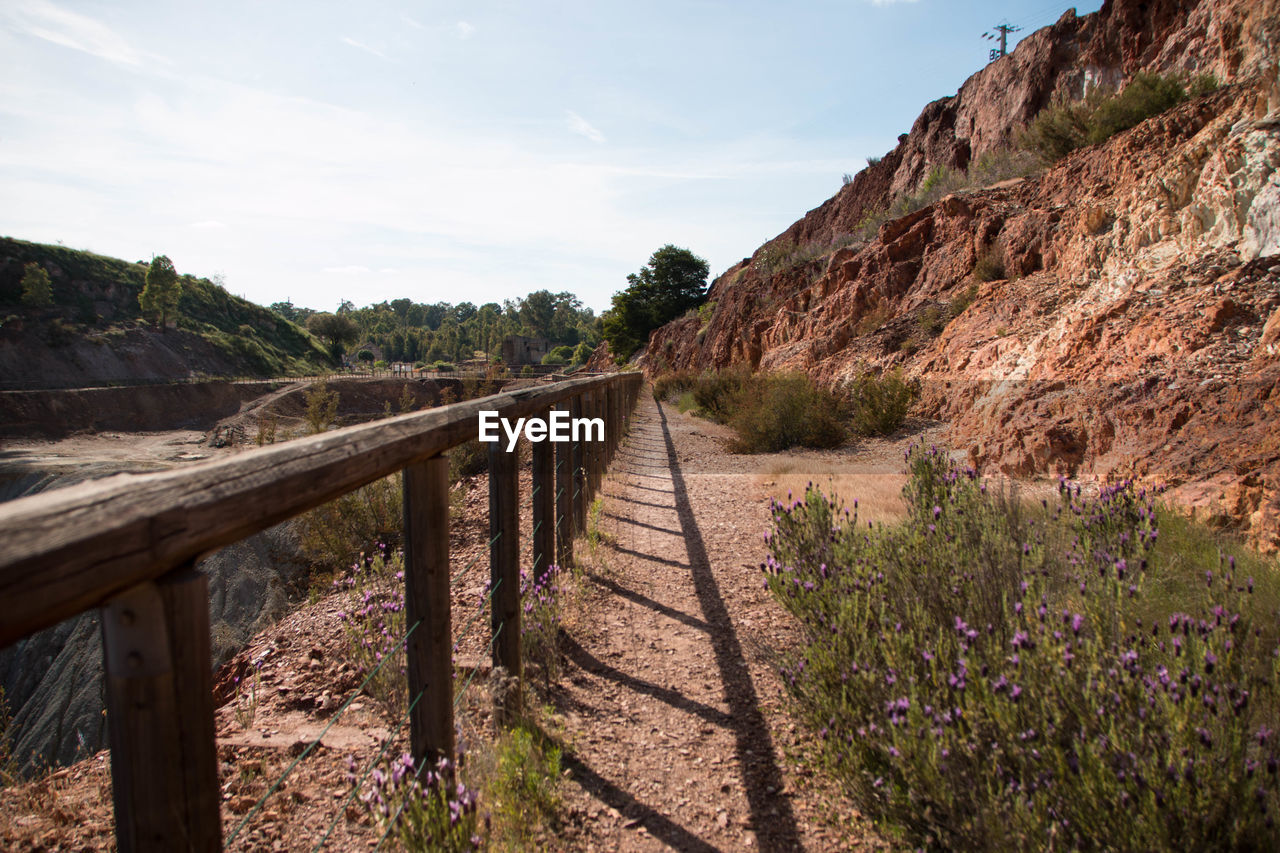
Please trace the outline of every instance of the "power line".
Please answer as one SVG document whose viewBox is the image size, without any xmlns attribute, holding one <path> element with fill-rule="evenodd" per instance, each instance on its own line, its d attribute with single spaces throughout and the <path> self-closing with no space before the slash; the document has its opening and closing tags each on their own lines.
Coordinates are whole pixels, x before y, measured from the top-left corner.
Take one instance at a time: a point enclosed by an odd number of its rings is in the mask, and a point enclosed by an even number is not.
<svg viewBox="0 0 1280 853">
<path fill-rule="evenodd" d="M 998 39 L 1000 44 L 998 49 L 992 48 L 989 55 L 989 60 L 993 61 L 1007 55 L 1007 38 L 1010 33 L 1021 31 L 1021 27 L 1015 26 L 1004 22 L 993 28 L 994 32 L 984 32 L 981 37 L 991 40 Z"/>
</svg>

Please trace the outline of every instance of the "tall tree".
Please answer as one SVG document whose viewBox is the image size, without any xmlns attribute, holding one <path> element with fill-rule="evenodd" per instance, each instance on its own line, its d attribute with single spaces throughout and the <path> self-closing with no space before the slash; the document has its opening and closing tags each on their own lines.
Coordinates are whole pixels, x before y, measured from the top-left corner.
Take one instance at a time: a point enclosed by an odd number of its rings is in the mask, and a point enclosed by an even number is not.
<svg viewBox="0 0 1280 853">
<path fill-rule="evenodd" d="M 352 343 L 358 338 L 359 329 L 346 313 L 341 314 L 319 313 L 308 318 L 307 325 L 309 331 L 327 344 L 334 363 L 340 362 L 346 344 Z"/>
<path fill-rule="evenodd" d="M 686 249 L 667 244 L 653 253 L 645 267 L 627 277 L 629 283 L 626 289 L 614 294 L 611 308 L 602 318 L 602 333 L 619 363 L 625 362 L 645 343 L 653 330 L 678 317 L 691 308 L 696 308 L 704 301 L 709 267 L 706 261 Z"/>
<path fill-rule="evenodd" d="M 172 316 L 176 315 L 181 289 L 181 283 L 172 261 L 165 254 L 153 257 L 145 279 L 145 285 L 139 296 L 140 307 L 145 315 L 157 320 L 162 333 Z"/>
<path fill-rule="evenodd" d="M 24 305 L 34 308 L 46 308 L 52 304 L 52 293 L 50 277 L 45 269 L 38 263 L 33 261 L 26 264 L 24 268 L 24 275 L 21 282 L 22 292 L 21 300 Z"/>
</svg>

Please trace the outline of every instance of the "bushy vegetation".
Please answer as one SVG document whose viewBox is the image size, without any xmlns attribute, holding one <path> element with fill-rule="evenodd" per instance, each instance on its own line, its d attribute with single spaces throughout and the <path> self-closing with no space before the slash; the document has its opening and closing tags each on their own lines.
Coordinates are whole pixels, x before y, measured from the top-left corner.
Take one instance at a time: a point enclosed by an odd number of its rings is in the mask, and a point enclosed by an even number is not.
<svg viewBox="0 0 1280 853">
<path fill-rule="evenodd" d="M 909 455 L 908 518 L 898 526 L 870 528 L 813 489 L 792 506 L 774 505 L 766 584 L 805 627 L 807 642 L 784 669 L 784 681 L 820 743 L 821 752 L 865 813 L 897 832 L 912 848 L 955 849 L 1271 850 L 1280 845 L 1275 819 L 1280 807 L 1277 670 L 1279 582 L 1275 566 L 1247 554 L 1224 554 L 1202 534 L 1189 535 L 1156 507 L 1154 495 L 1126 483 L 1105 488 L 1094 498 L 1063 481 L 1055 498 L 1031 506 L 984 484 L 973 471 L 955 468 L 942 451 L 917 449 Z"/>
<path fill-rule="evenodd" d="M 110 333 L 146 321 L 141 300 L 150 263 L 129 262 L 59 245 L 47 245 L 0 237 L 0 257 L 18 260 L 0 278 L 0 304 L 22 305 L 24 271 L 30 263 L 55 272 L 50 277 L 49 302 L 40 309 L 56 315 L 48 320 L 47 332 L 56 345 L 69 344 L 80 335 Z M 169 292 L 169 301 L 151 299 L 153 316 L 177 317 L 177 329 L 199 335 L 236 365 L 239 375 L 280 376 L 312 373 L 327 361 L 319 343 L 302 329 L 262 307 L 227 292 L 222 286 L 206 278 L 181 274 Z M 171 301 L 176 292 L 176 308 Z"/>
<path fill-rule="evenodd" d="M 530 841 L 553 829 L 558 824 L 561 799 L 558 787 L 562 774 L 562 749 L 535 726 L 523 723 L 502 734 L 496 747 L 491 768 L 484 774 L 482 788 L 485 805 L 492 809 L 492 832 L 489 840 L 494 848 L 505 850 L 526 850 L 533 846 Z"/>
<path fill-rule="evenodd" d="M 867 373 L 840 390 L 823 389 L 804 373 L 754 374 L 741 368 L 718 371 L 677 371 L 658 376 L 653 385 L 656 400 L 676 400 L 679 409 L 732 427 L 737 435 L 730 448 L 741 453 L 775 452 L 796 446 L 826 448 L 838 446 L 852 434 L 868 436 L 888 434 L 900 427 L 915 396 L 915 388 L 895 373 L 882 376 Z"/>
<path fill-rule="evenodd" d="M 42 266 L 35 262 L 29 262 L 24 265 L 24 273 L 21 283 L 22 294 L 21 299 L 22 304 L 28 307 L 39 309 L 49 307 L 52 303 L 52 294 L 51 283 L 48 273 Z"/>
<path fill-rule="evenodd" d="M 1021 140 L 1023 146 L 1034 153 L 1045 163 L 1051 163 L 1082 147 L 1099 143 L 1118 133 L 1193 97 L 1210 93 L 1217 88 L 1217 80 L 1211 75 L 1200 75 L 1187 82 L 1177 76 L 1163 76 L 1150 72 L 1140 72 L 1119 92 L 1107 94 L 1095 89 L 1084 100 L 1071 102 L 1059 101 L 1043 109 L 1029 125 Z"/>
<path fill-rule="evenodd" d="M 360 794 L 361 801 L 376 824 L 398 840 L 406 850 L 427 850 L 451 853 L 484 849 L 484 826 L 477 811 L 478 797 L 475 791 L 456 779 L 456 769 L 444 757 L 433 767 L 416 767 L 412 754 L 406 752 L 391 760 L 387 766 L 374 769 Z M 354 760 L 349 759 L 347 778 L 350 785 L 358 784 Z"/>
<path fill-rule="evenodd" d="M 882 375 L 864 373 L 854 380 L 846 390 L 851 426 L 854 433 L 864 436 L 880 436 L 889 435 L 897 431 L 905 421 L 911 405 L 919 394 L 917 384 L 906 381 L 899 372 L 895 371 Z"/>
<path fill-rule="evenodd" d="M 736 399 L 736 406 L 728 422 L 737 435 L 730 449 L 743 453 L 776 452 L 795 446 L 822 448 L 836 447 L 848 438 L 846 401 L 839 395 L 819 386 L 803 373 L 759 375 L 747 382 Z"/>
<path fill-rule="evenodd" d="M 983 251 L 976 259 L 972 274 L 975 280 L 979 282 L 988 282 L 1006 278 L 1006 270 L 1003 247 L 998 241 Z"/>
</svg>

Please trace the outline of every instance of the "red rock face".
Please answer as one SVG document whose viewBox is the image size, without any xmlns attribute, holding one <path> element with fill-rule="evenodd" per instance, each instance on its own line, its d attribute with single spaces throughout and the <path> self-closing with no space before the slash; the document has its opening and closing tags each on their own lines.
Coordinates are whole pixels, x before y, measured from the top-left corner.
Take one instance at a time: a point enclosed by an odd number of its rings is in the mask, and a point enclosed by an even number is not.
<svg viewBox="0 0 1280 853">
<path fill-rule="evenodd" d="M 644 360 L 648 368 L 711 368 L 743 363 L 765 370 L 803 369 L 835 385 L 864 370 L 901 369 L 923 382 L 922 412 L 950 422 L 952 443 L 985 469 L 1019 475 L 1054 473 L 1086 478 L 1136 477 L 1170 484 L 1173 498 L 1206 518 L 1243 527 L 1267 551 L 1280 547 L 1280 330 L 1280 82 L 1264 43 L 1280 44 L 1280 2 L 1114 2 L 1086 19 L 1070 15 L 1023 41 L 1018 50 L 970 78 L 955 97 L 931 103 L 893 152 L 712 285 L 712 320 L 681 319 L 654 333 Z M 907 216 L 885 222 L 872 239 L 838 248 L 869 214 L 915 188 L 933 165 L 959 166 L 1003 144 L 1058 91 L 1078 95 L 1087 86 L 1145 69 L 1209 71 L 1234 84 L 1162 114 L 1098 146 L 1081 150 L 1036 176 L 954 194 Z M 803 250 L 786 260 L 779 247 Z"/>
</svg>

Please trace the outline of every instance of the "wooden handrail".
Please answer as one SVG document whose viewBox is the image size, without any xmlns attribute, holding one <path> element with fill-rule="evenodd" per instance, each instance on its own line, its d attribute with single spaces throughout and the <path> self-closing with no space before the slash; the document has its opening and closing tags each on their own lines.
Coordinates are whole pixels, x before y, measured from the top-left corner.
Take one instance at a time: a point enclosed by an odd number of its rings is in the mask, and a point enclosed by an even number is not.
<svg viewBox="0 0 1280 853">
<path fill-rule="evenodd" d="M 152 474 L 123 474 L 0 504 L 0 601 L 0 648 L 95 606 L 141 582 L 153 580 L 172 569 L 477 436 L 477 412 L 492 409 L 507 418 L 526 417 L 556 403 L 613 382 L 618 377 L 598 376 L 514 391 L 329 432 L 235 455 L 230 458 Z"/>
<path fill-rule="evenodd" d="M 175 471 L 117 477 L 0 504 L 0 646 L 97 606 L 102 624 L 117 844 L 120 851 L 219 850 L 222 840 L 210 662 L 207 578 L 191 569 L 200 555 L 255 533 L 395 471 L 404 470 L 405 582 L 406 616 L 414 626 L 405 641 L 409 691 L 420 698 L 409 714 L 411 752 L 420 763 L 453 756 L 454 742 L 447 460 L 439 454 L 477 435 L 478 412 L 491 410 L 508 419 L 546 415 L 552 405 L 605 420 L 604 440 L 579 437 L 555 450 L 537 444 L 531 482 L 535 501 L 534 550 L 540 562 L 571 552 L 572 535 L 585 526 L 585 508 L 624 429 L 623 423 L 640 390 L 640 374 L 614 374 L 507 392 L 458 404 L 331 432 Z M 489 474 L 493 657 L 510 679 L 498 717 L 518 720 L 521 710 L 519 474 L 515 454 L 491 444 Z"/>
</svg>

